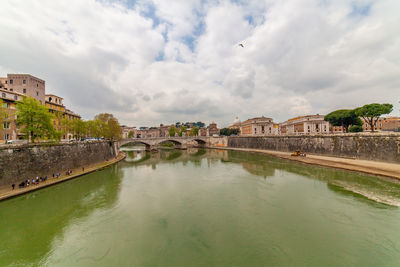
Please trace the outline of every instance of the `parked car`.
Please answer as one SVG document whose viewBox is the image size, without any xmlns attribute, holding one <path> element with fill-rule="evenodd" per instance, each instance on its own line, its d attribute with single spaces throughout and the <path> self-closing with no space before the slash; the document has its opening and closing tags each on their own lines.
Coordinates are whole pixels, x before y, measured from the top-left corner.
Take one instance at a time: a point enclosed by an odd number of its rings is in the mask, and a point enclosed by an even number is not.
<svg viewBox="0 0 400 267">
<path fill-rule="evenodd" d="M 6 140 L 5 144 L 23 144 L 27 143 L 27 140 Z"/>
</svg>

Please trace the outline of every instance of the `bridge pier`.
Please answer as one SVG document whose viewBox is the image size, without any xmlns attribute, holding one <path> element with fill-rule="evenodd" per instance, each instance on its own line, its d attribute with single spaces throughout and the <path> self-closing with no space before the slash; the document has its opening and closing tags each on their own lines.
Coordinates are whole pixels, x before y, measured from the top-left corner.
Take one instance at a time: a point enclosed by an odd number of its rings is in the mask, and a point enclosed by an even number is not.
<svg viewBox="0 0 400 267">
<path fill-rule="evenodd" d="M 158 151 L 156 146 L 152 145 L 146 146 L 146 149 L 144 149 L 148 152 L 151 152 Z"/>
</svg>

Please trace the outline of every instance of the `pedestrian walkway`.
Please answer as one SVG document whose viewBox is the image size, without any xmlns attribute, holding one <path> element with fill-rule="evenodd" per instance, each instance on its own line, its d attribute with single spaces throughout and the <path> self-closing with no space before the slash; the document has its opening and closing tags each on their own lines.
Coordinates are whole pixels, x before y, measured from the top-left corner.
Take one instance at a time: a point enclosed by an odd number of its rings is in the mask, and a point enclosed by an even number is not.
<svg viewBox="0 0 400 267">
<path fill-rule="evenodd" d="M 22 188 L 18 188 L 18 182 L 15 183 L 15 188 L 16 189 L 12 190 L 11 185 L 4 185 L 0 187 L 0 201 L 23 194 L 40 189 L 53 185 L 72 179 L 76 178 L 85 174 L 93 172 L 97 170 L 111 165 L 125 158 L 126 154 L 121 151 L 118 156 L 110 160 L 100 163 L 78 168 L 72 170 L 72 174 L 68 175 L 65 175 L 65 172 L 58 178 L 49 177 L 48 180 L 40 182 L 38 185 L 31 185 L 27 187 Z"/>
</svg>

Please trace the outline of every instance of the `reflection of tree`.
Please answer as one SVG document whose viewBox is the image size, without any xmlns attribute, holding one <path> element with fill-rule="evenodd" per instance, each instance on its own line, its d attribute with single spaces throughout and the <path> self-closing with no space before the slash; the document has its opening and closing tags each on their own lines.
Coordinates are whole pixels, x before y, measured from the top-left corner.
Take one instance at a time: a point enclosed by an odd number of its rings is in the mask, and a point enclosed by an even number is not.
<svg viewBox="0 0 400 267">
<path fill-rule="evenodd" d="M 197 150 L 195 153 L 189 154 L 193 157 L 198 157 L 202 156 L 206 154 L 206 149 L 195 149 Z"/>
<path fill-rule="evenodd" d="M 66 182 L 62 184 L 44 189 L 1 203 L 0 204 L 1 215 L 0 216 L 0 235 L 1 239 L 0 246 L 0 265 L 5 266 L 9 264 L 4 261 L 12 260 L 22 266 L 26 264 L 25 260 L 30 263 L 35 262 L 34 266 L 39 265 L 39 262 L 51 249 L 52 244 L 56 239 L 61 237 L 66 227 L 87 216 L 97 209 L 108 209 L 116 203 L 120 189 L 122 174 L 117 165 L 113 166 L 102 171 L 97 172 Z"/>
<path fill-rule="evenodd" d="M 243 168 L 253 174 L 258 175 L 265 176 L 264 171 L 264 167 L 266 173 L 276 169 L 296 174 L 305 177 L 327 182 L 328 188 L 338 193 L 349 192 L 353 195 L 363 196 L 362 198 L 358 197 L 359 200 L 367 198 L 376 200 L 383 203 L 400 206 L 400 184 L 394 182 L 389 180 L 379 178 L 374 176 L 370 176 L 359 173 L 316 166 L 308 165 L 281 159 L 266 155 L 237 151 L 229 151 L 228 161 L 242 164 Z M 270 173 L 273 175 L 273 171 Z"/>
<path fill-rule="evenodd" d="M 181 151 L 177 151 L 173 150 L 175 151 L 171 151 L 167 157 L 166 159 L 169 160 L 173 160 L 179 158 L 182 154 L 182 152 Z"/>
<path fill-rule="evenodd" d="M 248 162 L 243 162 L 242 165 L 243 168 L 253 175 L 262 176 L 265 178 L 274 176 L 276 170 L 267 164 L 256 164 Z"/>
</svg>

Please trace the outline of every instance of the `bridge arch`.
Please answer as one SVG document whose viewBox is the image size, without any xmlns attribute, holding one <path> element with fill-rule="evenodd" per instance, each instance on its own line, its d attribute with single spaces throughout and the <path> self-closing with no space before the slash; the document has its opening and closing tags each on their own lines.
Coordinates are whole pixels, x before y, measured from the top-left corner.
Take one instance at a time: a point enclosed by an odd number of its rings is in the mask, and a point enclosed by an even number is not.
<svg viewBox="0 0 400 267">
<path fill-rule="evenodd" d="M 196 138 L 195 138 L 192 140 L 196 141 L 199 147 L 205 147 L 206 145 L 206 141 L 202 139 Z"/>
<path fill-rule="evenodd" d="M 121 144 L 121 147 L 125 146 L 134 145 L 145 145 L 147 150 L 148 149 L 151 147 L 151 144 L 148 143 L 144 141 L 136 140 L 130 140 L 125 143 Z"/>
<path fill-rule="evenodd" d="M 183 144 L 183 143 L 182 141 L 178 141 L 173 139 L 167 139 L 163 140 L 161 140 L 161 141 L 157 143 L 160 144 L 161 144 L 169 142 L 173 143 L 175 145 L 179 145 L 179 146 Z"/>
</svg>

